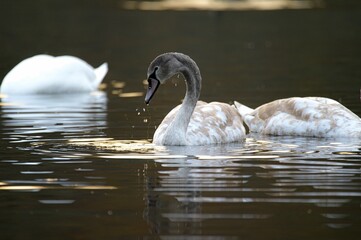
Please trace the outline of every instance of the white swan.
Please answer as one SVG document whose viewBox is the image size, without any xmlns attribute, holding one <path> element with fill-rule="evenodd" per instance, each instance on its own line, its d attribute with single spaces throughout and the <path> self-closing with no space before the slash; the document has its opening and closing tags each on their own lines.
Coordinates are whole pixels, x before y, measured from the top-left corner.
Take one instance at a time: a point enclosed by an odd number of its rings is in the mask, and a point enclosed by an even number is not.
<svg viewBox="0 0 361 240">
<path fill-rule="evenodd" d="M 202 145 L 242 141 L 245 137 L 245 131 L 241 117 L 236 108 L 228 104 L 218 102 L 206 103 L 198 100 L 201 88 L 201 77 L 199 69 L 195 62 L 189 56 L 179 53 L 165 53 L 155 58 L 149 66 L 147 75 L 149 84 L 147 93 L 144 101 L 148 104 L 160 84 L 165 82 L 174 75 L 179 73 L 184 76 L 187 88 L 185 97 L 183 103 L 172 110 L 163 120 L 154 134 L 153 141 L 156 145 Z"/>
<path fill-rule="evenodd" d="M 47 94 L 60 93 L 83 92 L 88 92 L 96 90 L 101 81 L 102 81 L 108 70 L 107 62 L 103 64 L 96 69 L 95 69 L 84 61 L 76 57 L 70 56 L 63 56 L 55 57 L 43 54 L 44 55 L 37 55 L 24 60 L 14 67 L 4 78 L 0 87 L 0 93 L 5 94 Z"/>
<path fill-rule="evenodd" d="M 263 105 L 255 109 L 249 108 L 239 103 L 235 102 L 236 106 L 243 118 L 250 131 L 263 134 L 278 135 L 305 136 L 318 137 L 329 137 L 333 138 L 344 137 L 352 137 L 361 138 L 361 119 L 355 114 L 335 100 L 319 97 L 294 97 L 290 98 L 277 100 Z"/>
</svg>

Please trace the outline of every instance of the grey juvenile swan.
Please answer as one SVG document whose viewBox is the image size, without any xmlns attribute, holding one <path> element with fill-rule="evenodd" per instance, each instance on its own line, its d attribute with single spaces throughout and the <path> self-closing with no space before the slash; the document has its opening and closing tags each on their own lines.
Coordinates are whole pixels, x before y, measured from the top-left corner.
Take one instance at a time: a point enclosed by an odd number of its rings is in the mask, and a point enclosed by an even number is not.
<svg viewBox="0 0 361 240">
<path fill-rule="evenodd" d="M 245 131 L 241 116 L 235 107 L 225 103 L 215 102 L 209 103 L 198 101 L 201 89 L 201 77 L 199 69 L 195 62 L 188 56 L 181 53 L 165 53 L 157 57 L 153 60 L 148 68 L 147 76 L 148 80 L 148 89 L 146 94 L 145 101 L 148 105 L 159 86 L 176 74 L 183 74 L 186 84 L 186 94 L 182 104 L 174 108 L 163 120 L 154 134 L 153 141 L 156 145 L 202 145 L 242 141 L 245 137 Z"/>
</svg>

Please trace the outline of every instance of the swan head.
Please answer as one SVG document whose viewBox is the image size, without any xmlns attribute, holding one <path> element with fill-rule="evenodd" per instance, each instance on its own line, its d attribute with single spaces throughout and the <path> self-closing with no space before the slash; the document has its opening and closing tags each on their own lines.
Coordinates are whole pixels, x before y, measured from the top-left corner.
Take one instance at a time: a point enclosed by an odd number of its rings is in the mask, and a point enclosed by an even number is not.
<svg viewBox="0 0 361 240">
<path fill-rule="evenodd" d="M 181 53 L 172 52 L 174 53 L 165 53 L 158 56 L 152 61 L 148 68 L 147 75 L 148 87 L 145 99 L 145 103 L 148 104 L 154 95 L 158 88 L 160 84 L 164 83 L 173 76 L 177 74 L 182 73 L 187 66 L 185 65 L 184 60 L 185 59 L 193 61 L 187 56 Z"/>
</svg>

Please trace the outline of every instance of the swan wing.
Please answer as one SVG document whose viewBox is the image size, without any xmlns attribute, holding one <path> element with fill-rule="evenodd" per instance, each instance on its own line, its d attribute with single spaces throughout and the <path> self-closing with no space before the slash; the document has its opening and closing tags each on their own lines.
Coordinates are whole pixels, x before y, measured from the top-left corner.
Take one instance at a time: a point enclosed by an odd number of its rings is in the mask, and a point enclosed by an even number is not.
<svg viewBox="0 0 361 240">
<path fill-rule="evenodd" d="M 242 118 L 235 107 L 225 103 L 215 102 L 208 103 L 210 104 L 197 105 L 193 114 L 189 125 L 187 131 L 187 141 L 192 144 L 205 145 L 203 144 L 223 143 L 241 141 L 243 141 L 245 137 L 245 130 L 243 124 Z"/>
<path fill-rule="evenodd" d="M 245 131 L 241 116 L 234 107 L 228 104 L 216 102 L 207 103 L 200 101 L 198 101 L 191 118 L 187 130 L 186 135 L 187 145 L 201 145 L 230 142 L 241 141 L 245 138 Z M 181 105 L 179 105 L 170 112 L 164 119 L 157 129 L 154 135 L 154 143 L 161 142 L 161 140 L 166 133 L 167 129 L 174 119 Z"/>
<path fill-rule="evenodd" d="M 264 134 L 281 135 L 295 135 L 302 136 L 329 137 L 356 136 L 361 134 L 361 119 L 335 100 L 326 98 L 312 97 L 301 98 L 295 97 L 294 98 L 282 99 L 271 102 L 263 105 L 254 110 L 250 115 L 252 117 L 250 121 L 246 122 L 249 127 L 251 132 L 259 132 Z"/>
</svg>

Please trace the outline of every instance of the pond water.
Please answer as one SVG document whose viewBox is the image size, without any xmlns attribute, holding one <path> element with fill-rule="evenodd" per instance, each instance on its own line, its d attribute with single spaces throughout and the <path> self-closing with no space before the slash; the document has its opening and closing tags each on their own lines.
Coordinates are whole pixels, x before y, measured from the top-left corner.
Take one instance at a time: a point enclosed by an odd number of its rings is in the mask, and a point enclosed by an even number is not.
<svg viewBox="0 0 361 240">
<path fill-rule="evenodd" d="M 154 131 L 154 123 L 143 122 L 154 112 L 136 108 L 143 99 L 139 97 L 128 99 L 99 92 L 90 95 L 48 96 L 3 99 L 0 166 L 1 172 L 0 184 L 2 233 L 8 239 L 23 239 L 30 234 L 35 240 L 43 237 L 84 239 L 113 238 L 126 235 L 193 236 L 205 235 L 226 238 L 237 236 L 248 238 L 306 238 L 313 236 L 318 239 L 349 239 L 360 234 L 361 206 L 361 142 L 348 140 L 284 137 L 272 137 L 249 135 L 246 142 L 202 147 L 161 147 L 152 145 L 147 139 Z M 107 115 L 110 111 L 121 117 L 116 122 L 109 121 Z M 115 103 L 109 109 L 107 101 Z"/>
<path fill-rule="evenodd" d="M 1 239 L 120 239 L 127 237 L 173 239 L 209 237 L 213 239 L 355 239 L 361 235 L 361 139 L 327 139 L 249 135 L 244 143 L 191 147 L 169 147 L 155 146 L 150 142 L 155 129 L 167 112 L 180 102 L 185 91 L 182 77 L 172 79 L 171 83 L 161 87 L 150 106 L 145 106 L 143 81 L 149 63 L 157 54 L 168 51 L 180 51 L 190 55 L 198 62 L 203 78 L 202 100 L 231 102 L 237 100 L 252 107 L 277 98 L 313 95 L 330 97 L 340 101 L 360 116 L 361 22 L 360 8 L 334 8 L 299 10 L 212 12 L 205 11 L 165 12 L 124 11 L 113 1 L 92 1 L 86 9 L 81 3 L 43 4 L 42 8 L 20 1 L 23 5 L 18 7 L 8 2 L 4 3 L 9 11 L 2 11 L 11 24 L 0 23 L 5 33 L 0 41 L 8 46 L 1 57 L 1 77 L 22 58 L 42 52 L 77 55 L 95 65 L 108 60 L 110 68 L 103 90 L 89 94 L 50 96 L 1 96 L 0 109 L 0 225 Z M 21 21 L 14 16 L 18 12 L 32 21 Z M 94 16 L 100 21 L 94 25 L 87 24 Z M 76 30 L 65 27 L 72 23 Z M 28 31 L 37 33 L 30 38 Z M 30 18 L 34 12 L 37 18 Z"/>
</svg>

